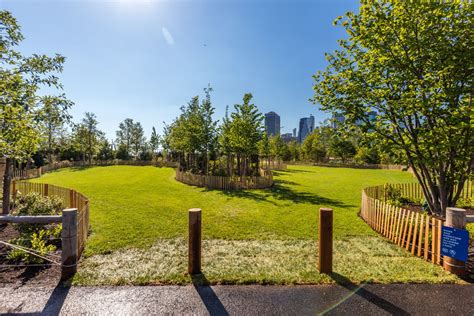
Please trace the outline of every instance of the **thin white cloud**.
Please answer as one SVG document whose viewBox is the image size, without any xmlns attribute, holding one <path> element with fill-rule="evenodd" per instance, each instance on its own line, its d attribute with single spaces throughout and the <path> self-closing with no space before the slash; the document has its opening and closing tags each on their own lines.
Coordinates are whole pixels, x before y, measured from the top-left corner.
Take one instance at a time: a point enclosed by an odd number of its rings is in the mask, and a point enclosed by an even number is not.
<svg viewBox="0 0 474 316">
<path fill-rule="evenodd" d="M 173 37 L 166 27 L 162 27 L 162 32 L 165 39 L 169 46 L 170 45 L 174 45 L 174 39 Z"/>
</svg>

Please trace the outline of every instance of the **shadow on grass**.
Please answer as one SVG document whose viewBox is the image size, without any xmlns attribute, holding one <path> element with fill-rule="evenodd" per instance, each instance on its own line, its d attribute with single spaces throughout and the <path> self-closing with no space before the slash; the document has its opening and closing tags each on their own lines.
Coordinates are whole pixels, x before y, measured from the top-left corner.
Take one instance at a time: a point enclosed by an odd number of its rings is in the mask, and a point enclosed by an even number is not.
<svg viewBox="0 0 474 316">
<path fill-rule="evenodd" d="M 204 274 L 195 275 L 191 276 L 193 285 L 199 295 L 207 310 L 210 315 L 229 315 L 229 314 L 220 300 L 210 285 L 209 281 L 207 279 Z"/>
<path fill-rule="evenodd" d="M 298 204 L 302 203 L 316 205 L 324 205 L 330 207 L 353 207 L 354 205 L 347 204 L 341 201 L 321 196 L 313 193 L 296 191 L 289 187 L 285 181 L 279 180 L 275 180 L 274 186 L 268 189 L 256 191 L 252 190 L 244 190 L 220 191 L 220 193 L 230 197 L 235 197 L 249 199 L 257 201 L 266 202 L 276 205 L 278 204 L 273 200 L 286 201 Z"/>
<path fill-rule="evenodd" d="M 382 309 L 388 313 L 394 315 L 410 315 L 407 311 L 395 305 L 381 297 L 369 291 L 369 290 L 363 287 L 366 285 L 357 285 L 344 276 L 334 272 L 329 275 L 337 284 L 342 286 L 357 295 L 361 298 L 373 304 Z M 336 308 L 337 306 L 333 307 Z"/>
<path fill-rule="evenodd" d="M 276 175 L 284 174 L 297 173 L 311 173 L 314 171 L 299 169 L 287 169 L 285 170 L 272 170 L 273 174 Z"/>
</svg>

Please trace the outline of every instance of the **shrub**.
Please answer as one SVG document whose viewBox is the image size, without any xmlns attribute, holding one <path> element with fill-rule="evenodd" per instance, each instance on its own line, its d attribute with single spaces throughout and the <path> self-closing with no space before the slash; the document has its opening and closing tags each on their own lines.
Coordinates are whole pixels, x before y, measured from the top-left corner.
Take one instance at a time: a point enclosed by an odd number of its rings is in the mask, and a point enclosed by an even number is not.
<svg viewBox="0 0 474 316">
<path fill-rule="evenodd" d="M 10 241 L 10 243 L 23 247 L 31 249 L 43 256 L 47 255 L 47 253 L 57 250 L 58 239 L 60 236 L 62 228 L 61 224 L 15 224 L 16 229 L 19 231 L 20 235 L 19 237 Z M 16 215 L 58 215 L 64 208 L 64 203 L 58 196 L 44 197 L 36 193 L 30 193 L 20 197 L 15 203 L 13 214 Z M 17 249 L 12 249 L 8 255 L 9 260 L 20 261 L 27 263 L 43 263 L 44 260 L 36 256 Z"/>
<path fill-rule="evenodd" d="M 384 188 L 384 198 L 387 203 L 397 206 L 399 206 L 413 202 L 411 199 L 402 195 L 401 188 L 391 185 L 387 184 Z"/>
</svg>

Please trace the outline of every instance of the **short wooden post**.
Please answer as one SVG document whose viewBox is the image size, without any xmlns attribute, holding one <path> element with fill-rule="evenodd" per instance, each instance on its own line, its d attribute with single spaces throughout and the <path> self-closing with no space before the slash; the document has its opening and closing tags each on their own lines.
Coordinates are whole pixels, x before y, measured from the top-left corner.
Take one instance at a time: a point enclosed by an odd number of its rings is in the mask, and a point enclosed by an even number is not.
<svg viewBox="0 0 474 316">
<path fill-rule="evenodd" d="M 72 208 L 70 209 L 66 209 L 62 211 L 62 253 L 61 280 L 66 280 L 73 276 L 77 271 L 78 250 L 77 235 L 77 208 Z"/>
<path fill-rule="evenodd" d="M 329 208 L 320 208 L 319 213 L 319 269 L 320 273 L 325 273 L 327 274 L 332 273 L 332 267 L 333 245 L 333 210 Z"/>
<path fill-rule="evenodd" d="M 44 196 L 49 196 L 49 186 L 48 184 L 44 184 Z"/>
<path fill-rule="evenodd" d="M 446 210 L 446 219 L 445 226 L 450 227 L 461 229 L 466 229 L 466 210 L 459 208 L 448 207 Z M 443 265 L 444 269 L 456 275 L 461 276 L 466 275 L 466 263 L 444 255 L 443 261 Z M 438 243 L 441 244 L 441 242 Z"/>
<path fill-rule="evenodd" d="M 189 210 L 189 232 L 188 255 L 188 272 L 190 275 L 201 274 L 201 209 L 195 208 Z"/>
</svg>

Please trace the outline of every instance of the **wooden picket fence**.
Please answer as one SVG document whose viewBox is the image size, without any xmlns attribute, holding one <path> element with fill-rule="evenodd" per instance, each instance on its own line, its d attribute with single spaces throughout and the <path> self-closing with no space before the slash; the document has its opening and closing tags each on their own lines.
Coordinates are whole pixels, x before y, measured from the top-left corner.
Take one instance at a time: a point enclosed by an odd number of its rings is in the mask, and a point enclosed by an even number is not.
<svg viewBox="0 0 474 316">
<path fill-rule="evenodd" d="M 423 196 L 421 188 L 418 183 L 404 183 L 402 184 L 390 184 L 379 186 L 365 188 L 362 193 L 361 216 L 373 229 L 399 246 L 406 249 L 413 255 L 423 258 L 435 264 L 441 265 L 443 260 L 441 253 L 441 232 L 444 220 L 427 214 L 409 210 L 405 208 L 392 205 L 386 202 L 386 195 L 388 186 L 394 187 L 400 190 L 402 196 L 410 198 L 412 200 L 421 200 Z M 473 193 L 472 186 L 472 182 L 468 181 L 465 185 L 462 194 L 462 198 L 472 200 Z"/>
<path fill-rule="evenodd" d="M 35 183 L 13 180 L 11 191 L 15 199 L 15 197 L 19 194 L 23 195 L 34 192 L 39 194 L 42 196 L 57 196 L 61 198 L 66 208 L 77 208 L 78 212 L 78 234 L 77 238 L 78 244 L 78 254 L 80 255 L 84 249 L 86 240 L 90 229 L 89 214 L 89 201 L 87 197 L 80 193 L 73 190 L 49 184 L 41 183 Z"/>
<path fill-rule="evenodd" d="M 287 170 L 287 164 L 282 162 L 283 161 L 276 160 L 272 160 L 269 162 L 268 160 L 261 158 L 260 163 L 260 167 L 267 170 Z"/>
<path fill-rule="evenodd" d="M 211 189 L 227 190 L 250 189 L 261 189 L 271 187 L 273 184 L 273 176 L 271 172 L 267 171 L 262 171 L 262 175 L 258 177 L 254 176 L 240 177 L 232 177 L 204 175 L 199 175 L 177 170 L 176 173 L 176 180 L 183 183 L 200 187 L 205 187 Z"/>
</svg>

